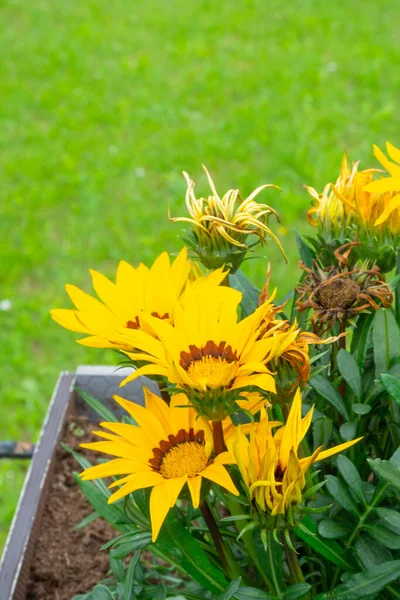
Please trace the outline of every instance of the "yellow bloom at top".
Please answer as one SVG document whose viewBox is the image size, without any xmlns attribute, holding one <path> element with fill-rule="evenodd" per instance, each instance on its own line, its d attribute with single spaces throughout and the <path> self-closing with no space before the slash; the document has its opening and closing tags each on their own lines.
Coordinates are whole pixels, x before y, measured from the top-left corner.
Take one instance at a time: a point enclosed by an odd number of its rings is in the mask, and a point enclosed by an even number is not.
<svg viewBox="0 0 400 600">
<path fill-rule="evenodd" d="M 311 424 L 313 407 L 303 419 L 300 412 L 302 403 L 300 391 L 297 389 L 286 424 L 278 428 L 276 432 L 272 434 L 272 429 L 276 426 L 276 422 L 269 422 L 267 415 L 258 422 L 246 425 L 245 434 L 239 425 L 234 435 L 227 440 L 229 450 L 234 455 L 244 482 L 248 490 L 250 497 L 254 499 L 260 511 L 264 513 L 268 511 L 271 516 L 284 515 L 290 519 L 291 512 L 294 507 L 302 502 L 302 491 L 305 485 L 305 474 L 314 462 L 323 460 L 355 444 L 361 438 L 347 442 L 326 450 L 322 450 L 322 446 L 316 449 L 312 455 L 304 458 L 299 458 L 299 447 Z"/>
<path fill-rule="evenodd" d="M 400 231 L 400 150 L 388 142 L 386 144 L 387 151 L 392 161 L 386 158 L 382 151 L 374 144 L 374 155 L 390 175 L 390 177 L 377 180 L 370 183 L 365 187 L 365 192 L 384 195 L 386 199 L 381 211 L 376 216 L 375 227 L 386 223 L 389 219 L 389 227 L 397 233 Z"/>
<path fill-rule="evenodd" d="M 336 236 L 340 236 L 340 234 L 346 226 L 356 225 L 362 240 L 363 232 L 373 236 L 379 233 L 388 232 L 391 236 L 400 232 L 400 213 L 396 212 L 400 204 L 400 195 L 397 199 L 394 195 L 396 188 L 392 178 L 375 181 L 374 178 L 379 171 L 378 169 L 371 169 L 359 170 L 359 160 L 350 167 L 346 153 L 343 157 L 339 176 L 335 184 L 330 183 L 326 185 L 322 194 L 318 194 L 314 188 L 305 186 L 307 190 L 315 200 L 315 205 L 306 213 L 310 225 L 319 227 L 325 232 L 332 230 Z M 381 151 L 375 147 L 375 155 L 387 168 L 391 168 L 393 173 L 400 172 L 400 166 L 395 165 L 386 159 Z M 389 215 L 393 218 L 387 223 Z M 391 145 L 391 151 L 393 156 L 393 149 Z"/>
<path fill-rule="evenodd" d="M 198 297 L 198 301 L 177 307 L 174 317 L 174 326 L 167 322 L 150 316 L 142 317 L 150 329 L 154 331 L 158 339 L 154 339 L 143 331 L 125 330 L 122 339 L 137 349 L 133 356 L 127 352 L 134 360 L 143 361 L 147 364 L 136 370 L 124 381 L 122 385 L 142 375 L 156 375 L 163 376 L 188 395 L 190 401 L 199 413 L 209 419 L 222 420 L 229 414 L 236 411 L 235 401 L 239 398 L 241 391 L 254 391 L 275 392 L 275 381 L 267 364 L 278 354 L 287 337 L 287 332 L 280 331 L 266 339 L 260 339 L 260 326 L 274 311 L 271 299 L 242 321 L 238 322 L 237 307 L 241 296 L 228 295 L 222 308 L 211 304 L 208 297 Z"/>
<path fill-rule="evenodd" d="M 268 205 L 257 203 L 254 199 L 261 191 L 267 188 L 278 188 L 270 183 L 258 187 L 243 201 L 237 189 L 228 190 L 222 198 L 218 195 L 213 181 L 207 169 L 203 166 L 206 173 L 212 194 L 206 198 L 196 198 L 194 191 L 194 183 L 186 172 L 183 173 L 187 183 L 186 204 L 190 216 L 173 218 L 170 220 L 190 223 L 194 227 L 191 233 L 190 246 L 207 268 L 216 268 L 226 265 L 230 267 L 231 272 L 235 272 L 244 258 L 247 251 L 254 243 L 249 240 L 249 236 L 257 236 L 263 244 L 269 235 L 275 242 L 285 257 L 284 252 L 278 238 L 268 226 L 268 219 L 272 213 L 279 221 L 278 213 Z"/>
<path fill-rule="evenodd" d="M 192 265 L 187 256 L 187 251 L 184 247 L 171 264 L 168 252 L 163 252 L 150 268 L 141 263 L 136 269 L 125 261 L 119 263 L 115 284 L 96 270 L 90 271 L 94 288 L 100 300 L 84 292 L 75 286 L 67 283 L 66 290 L 76 308 L 72 309 L 55 309 L 51 311 L 52 318 L 65 328 L 89 336 L 76 341 L 86 346 L 102 348 L 134 349 L 130 345 L 121 341 L 119 333 L 125 330 L 140 330 L 143 326 L 148 333 L 152 333 L 142 321 L 142 315 L 151 315 L 156 319 L 172 323 L 177 302 L 184 301 L 185 294 L 195 294 L 205 287 L 211 294 L 226 276 L 222 269 L 191 282 Z"/>
<path fill-rule="evenodd" d="M 209 424 L 197 416 L 193 408 L 179 406 L 188 402 L 178 394 L 169 406 L 160 398 L 144 387 L 146 404 L 145 408 L 115 395 L 114 399 L 133 417 L 137 424 L 104 422 L 100 424 L 106 431 L 93 432 L 104 441 L 80 445 L 85 448 L 110 455 L 116 458 L 87 469 L 81 473 L 81 479 L 88 480 L 123 475 L 124 477 L 112 483 L 109 488 L 121 487 L 108 498 L 108 503 L 112 503 L 140 489 L 153 488 L 150 497 L 150 516 L 152 527 L 152 538 L 154 542 L 169 511 L 175 504 L 183 488 L 187 483 L 194 508 L 199 508 L 202 480 L 205 478 L 221 486 L 233 494 L 239 495 L 224 465 L 232 464 L 235 460 L 228 452 L 224 452 L 215 457 L 213 453 L 213 437 Z"/>
</svg>

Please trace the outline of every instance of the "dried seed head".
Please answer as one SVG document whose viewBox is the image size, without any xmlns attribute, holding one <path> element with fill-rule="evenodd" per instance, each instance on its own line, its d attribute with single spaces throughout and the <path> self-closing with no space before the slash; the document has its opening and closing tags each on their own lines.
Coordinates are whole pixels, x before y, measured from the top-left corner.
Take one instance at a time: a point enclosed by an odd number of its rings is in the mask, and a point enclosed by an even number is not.
<svg viewBox="0 0 400 600">
<path fill-rule="evenodd" d="M 326 309 L 332 309 L 337 308 L 348 309 L 356 302 L 360 293 L 360 287 L 355 280 L 348 278 L 335 278 L 326 281 L 320 288 L 318 293 L 319 303 Z"/>
</svg>

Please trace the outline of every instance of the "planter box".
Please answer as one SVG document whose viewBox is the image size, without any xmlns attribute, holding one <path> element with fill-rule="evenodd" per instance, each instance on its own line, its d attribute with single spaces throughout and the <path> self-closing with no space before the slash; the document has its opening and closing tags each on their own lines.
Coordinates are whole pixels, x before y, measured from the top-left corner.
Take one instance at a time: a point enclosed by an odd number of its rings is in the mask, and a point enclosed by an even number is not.
<svg viewBox="0 0 400 600">
<path fill-rule="evenodd" d="M 62 433 L 67 415 L 74 414 L 86 416 L 95 423 L 100 417 L 86 405 L 80 396 L 74 389 L 74 385 L 97 398 L 118 414 L 123 412 L 112 399 L 113 394 L 121 394 L 123 397 L 144 405 L 143 384 L 158 394 L 158 389 L 155 383 L 143 377 L 129 384 L 121 391 L 118 385 L 132 369 L 123 369 L 116 371 L 114 367 L 92 366 L 82 366 L 77 369 L 76 373 L 62 372 L 58 379 L 25 481 L 7 540 L 0 566 L 0 599 L 5 600 L 25 600 L 31 565 L 36 540 L 40 531 L 41 519 L 54 472 L 55 452 Z"/>
</svg>

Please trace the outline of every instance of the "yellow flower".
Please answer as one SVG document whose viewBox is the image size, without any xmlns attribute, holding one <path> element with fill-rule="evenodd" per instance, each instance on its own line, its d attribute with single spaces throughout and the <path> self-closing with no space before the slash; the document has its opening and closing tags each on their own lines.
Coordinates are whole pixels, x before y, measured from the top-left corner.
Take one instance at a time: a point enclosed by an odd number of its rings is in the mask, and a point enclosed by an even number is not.
<svg viewBox="0 0 400 600">
<path fill-rule="evenodd" d="M 204 167 L 212 193 L 208 198 L 196 198 L 194 192 L 194 183 L 190 178 L 188 174 L 183 172 L 187 183 L 186 204 L 190 216 L 173 218 L 170 220 L 190 223 L 195 229 L 191 232 L 190 247 L 196 254 L 207 268 L 216 268 L 225 264 L 230 267 L 232 273 L 238 268 L 249 248 L 249 236 L 256 236 L 265 244 L 268 234 L 275 241 L 284 256 L 284 252 L 278 238 L 268 226 L 268 219 L 272 213 L 279 220 L 278 213 L 268 205 L 256 203 L 254 199 L 262 189 L 272 188 L 280 189 L 270 183 L 258 187 L 244 200 L 240 197 L 239 190 L 228 190 L 222 198 L 218 195 L 212 179 L 206 168 Z"/>
<path fill-rule="evenodd" d="M 55 309 L 50 312 L 54 320 L 67 329 L 89 335 L 77 342 L 86 346 L 101 348 L 115 348 L 129 350 L 134 349 L 119 339 L 119 331 L 143 329 L 142 315 L 151 315 L 156 319 L 172 323 L 175 308 L 178 302 L 183 300 L 185 293 L 193 295 L 205 286 L 210 294 L 219 285 L 226 275 L 221 269 L 190 284 L 191 264 L 187 257 L 187 251 L 183 248 L 171 265 L 167 252 L 163 252 L 156 260 L 150 269 L 141 263 L 136 269 L 125 261 L 120 262 L 117 270 L 116 284 L 97 271 L 91 270 L 93 286 L 100 299 L 96 299 L 75 286 L 67 284 L 66 290 L 77 309 Z M 147 328 L 148 334 L 153 333 Z"/>
<path fill-rule="evenodd" d="M 155 339 L 144 332 L 126 330 L 122 337 L 130 345 L 139 349 L 133 354 L 127 353 L 132 359 L 149 363 L 135 371 L 121 384 L 124 385 L 142 375 L 158 375 L 166 377 L 168 381 L 186 393 L 197 411 L 209 419 L 219 420 L 236 411 L 235 401 L 240 398 L 240 392 L 250 388 L 259 388 L 247 390 L 254 391 L 275 392 L 275 381 L 267 365 L 278 353 L 287 336 L 286 332 L 280 332 L 266 339 L 259 339 L 259 326 L 274 310 L 271 299 L 242 321 L 238 322 L 237 307 L 241 295 L 237 296 L 228 296 L 222 309 L 210 305 L 210 298 L 205 296 L 176 309 L 174 325 L 150 316 L 142 317 L 159 338 Z"/>
<path fill-rule="evenodd" d="M 286 424 L 278 429 L 274 435 L 271 429 L 276 426 L 276 422 L 270 423 L 266 417 L 258 422 L 246 427 L 251 436 L 249 440 L 239 426 L 232 438 L 228 439 L 228 448 L 235 457 L 244 482 L 249 492 L 250 497 L 254 499 L 261 512 L 269 511 L 272 516 L 283 515 L 290 516 L 291 510 L 302 502 L 302 491 L 305 485 L 305 474 L 314 462 L 325 459 L 355 444 L 360 438 L 323 451 L 321 445 L 310 457 L 299 458 L 298 453 L 299 445 L 310 427 L 313 411 L 313 407 L 303 419 L 301 415 L 301 393 L 297 390 Z"/>
<path fill-rule="evenodd" d="M 138 425 L 115 423 L 100 423 L 108 432 L 99 431 L 94 433 L 105 440 L 81 445 L 83 447 L 116 457 L 112 460 L 86 469 L 81 475 L 83 480 L 88 480 L 121 475 L 126 476 L 114 482 L 108 487 L 123 486 L 110 496 L 108 502 L 112 503 L 137 490 L 152 487 L 150 498 L 150 511 L 153 543 L 157 537 L 170 508 L 174 506 L 183 487 L 187 484 L 194 508 L 199 507 L 202 478 L 207 479 L 223 487 L 234 495 L 238 493 L 224 465 L 234 463 L 233 457 L 227 452 L 213 456 L 213 440 L 211 430 L 207 422 L 197 416 L 193 408 L 180 407 L 187 402 L 184 397 L 176 396 L 168 407 L 164 401 L 145 388 L 146 407 L 135 404 L 117 396 L 113 398 L 131 415 Z"/>
<path fill-rule="evenodd" d="M 387 141 L 386 146 L 389 156 L 394 162 L 388 160 L 380 149 L 374 144 L 374 155 L 391 176 L 377 180 L 370 183 L 365 187 L 365 191 L 375 195 L 379 195 L 385 200 L 381 202 L 380 210 L 375 216 L 375 227 L 387 222 L 390 216 L 389 226 L 395 234 L 400 232 L 400 192 L 400 163 L 400 150 Z"/>
</svg>

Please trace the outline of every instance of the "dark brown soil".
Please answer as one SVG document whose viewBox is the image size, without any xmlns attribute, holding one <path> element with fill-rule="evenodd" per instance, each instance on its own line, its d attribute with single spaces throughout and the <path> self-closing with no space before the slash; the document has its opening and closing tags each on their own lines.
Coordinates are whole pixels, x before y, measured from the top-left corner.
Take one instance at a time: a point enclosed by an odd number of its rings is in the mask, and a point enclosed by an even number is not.
<svg viewBox="0 0 400 600">
<path fill-rule="evenodd" d="M 116 536 L 116 532 L 103 520 L 99 518 L 83 529 L 76 531 L 71 531 L 84 517 L 90 514 L 92 510 L 74 479 L 72 473 L 81 470 L 75 459 L 60 447 L 57 452 L 57 460 L 53 482 L 50 490 L 41 525 L 41 531 L 35 547 L 31 570 L 31 576 L 26 600 L 71 600 L 75 595 L 89 592 L 106 574 L 109 567 L 109 556 L 107 551 L 99 552 L 99 548 L 105 543 Z M 87 418 L 74 416 L 68 420 L 62 440 L 76 451 L 80 444 L 92 439 L 92 425 Z M 81 448 L 80 453 L 86 453 Z"/>
</svg>

